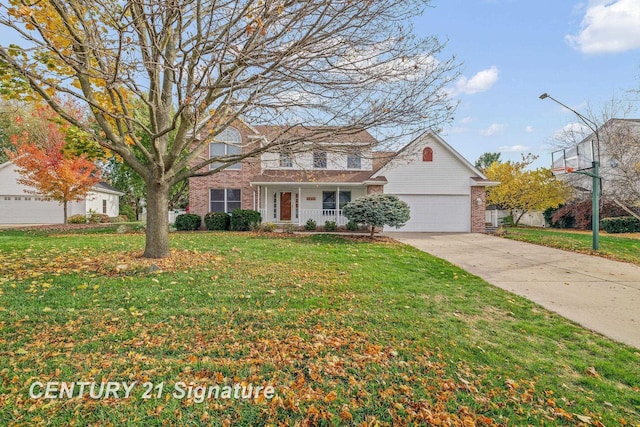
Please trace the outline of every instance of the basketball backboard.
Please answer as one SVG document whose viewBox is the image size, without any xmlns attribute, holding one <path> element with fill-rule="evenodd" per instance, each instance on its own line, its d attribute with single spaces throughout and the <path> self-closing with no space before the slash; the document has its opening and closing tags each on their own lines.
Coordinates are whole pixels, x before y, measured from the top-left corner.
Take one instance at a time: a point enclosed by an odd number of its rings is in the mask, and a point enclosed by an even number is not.
<svg viewBox="0 0 640 427">
<path fill-rule="evenodd" d="M 590 140 L 585 140 L 574 146 L 560 150 L 554 151 L 552 154 L 552 172 L 557 175 L 590 169 L 593 167 L 594 153 L 594 142 Z"/>
</svg>

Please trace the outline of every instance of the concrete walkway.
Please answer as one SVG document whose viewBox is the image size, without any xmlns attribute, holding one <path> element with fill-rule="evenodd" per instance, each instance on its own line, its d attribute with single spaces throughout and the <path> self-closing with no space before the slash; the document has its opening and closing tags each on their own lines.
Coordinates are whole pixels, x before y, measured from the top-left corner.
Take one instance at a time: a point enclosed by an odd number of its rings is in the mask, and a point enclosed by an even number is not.
<svg viewBox="0 0 640 427">
<path fill-rule="evenodd" d="M 640 348 L 640 267 L 634 265 L 576 253 L 480 234 L 455 234 L 405 233 L 393 232 L 386 235 L 450 262 L 498 287 L 522 296 L 588 328 L 620 342 Z"/>
</svg>

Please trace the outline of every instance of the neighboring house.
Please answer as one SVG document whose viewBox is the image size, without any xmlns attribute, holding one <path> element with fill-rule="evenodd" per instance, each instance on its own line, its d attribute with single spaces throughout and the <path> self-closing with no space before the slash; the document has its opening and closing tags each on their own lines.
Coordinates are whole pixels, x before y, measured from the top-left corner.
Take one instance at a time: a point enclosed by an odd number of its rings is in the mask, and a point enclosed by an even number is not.
<svg viewBox="0 0 640 427">
<path fill-rule="evenodd" d="M 565 157 L 559 156 L 554 156 L 552 167 L 557 171 L 567 167 L 578 169 L 591 167 L 594 153 L 598 153 L 597 144 L 599 140 L 600 161 L 599 174 L 602 179 L 601 184 L 601 191 L 604 197 L 618 199 L 633 206 L 640 206 L 640 142 L 640 119 L 621 119 L 615 118 L 609 120 L 603 125 L 597 129 L 597 136 L 593 133 L 584 138 L 578 145 L 564 150 Z M 591 198 L 592 178 L 583 174 L 571 173 L 557 175 L 562 179 L 571 184 L 576 190 L 576 196 L 581 199 Z"/>
<path fill-rule="evenodd" d="M 17 182 L 20 176 L 11 162 L 0 164 L 0 224 L 63 224 L 64 216 L 62 204 L 42 196 L 26 193 L 31 188 Z M 119 198 L 123 193 L 104 182 L 98 182 L 87 195 L 85 199 L 79 202 L 69 202 L 68 207 L 68 216 L 79 214 L 86 215 L 91 211 L 115 217 L 119 214 Z"/>
<path fill-rule="evenodd" d="M 342 214 L 342 208 L 350 201 L 367 194 L 382 193 L 396 194 L 411 207 L 411 219 L 400 231 L 459 232 L 482 232 L 485 228 L 485 186 L 498 184 L 489 180 L 434 132 L 426 132 L 397 152 L 372 152 L 370 148 L 375 139 L 365 130 L 354 134 L 337 136 L 335 140 L 326 142 L 327 150 L 310 150 L 298 153 L 266 152 L 259 158 L 249 158 L 211 176 L 190 178 L 189 211 L 202 216 L 211 211 L 231 212 L 238 208 L 259 210 L 265 222 L 304 224 L 311 219 L 321 226 L 327 221 L 334 221 L 342 226 L 348 221 Z M 239 154 L 244 147 L 270 140 L 278 129 L 272 126 L 249 127 L 243 124 L 233 128 L 228 128 L 210 144 L 209 156 Z"/>
</svg>

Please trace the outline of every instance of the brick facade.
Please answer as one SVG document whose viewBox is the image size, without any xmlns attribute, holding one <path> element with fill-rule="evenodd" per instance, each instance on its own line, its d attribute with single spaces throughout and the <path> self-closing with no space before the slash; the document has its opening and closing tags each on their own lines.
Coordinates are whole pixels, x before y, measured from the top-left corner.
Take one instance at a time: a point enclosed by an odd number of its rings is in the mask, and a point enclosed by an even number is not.
<svg viewBox="0 0 640 427">
<path fill-rule="evenodd" d="M 486 217 L 485 219 L 486 201 L 486 190 L 484 186 L 473 186 L 471 189 L 471 233 L 484 233 L 486 225 L 485 226 Z M 482 203 L 477 203 L 479 199 Z"/>
<path fill-rule="evenodd" d="M 258 198 L 263 199 L 266 195 L 258 195 L 259 188 L 266 189 L 267 183 L 288 183 L 292 186 L 299 182 L 314 183 L 320 182 L 331 187 L 333 183 L 352 182 L 366 185 L 366 191 L 367 195 L 385 193 L 385 178 L 375 176 L 373 170 L 349 171 L 340 169 L 336 170 L 289 170 L 269 169 L 270 159 L 265 160 L 265 170 L 262 170 L 262 160 L 259 155 L 253 158 L 247 158 L 241 162 L 241 170 L 231 170 L 227 169 L 209 176 L 190 178 L 189 205 L 190 212 L 204 217 L 211 210 L 210 201 L 210 189 L 241 189 L 241 209 L 258 209 L 260 202 Z M 484 185 L 473 185 L 471 189 L 470 217 L 471 223 L 471 232 L 485 232 L 485 219 L 486 197 Z M 239 121 L 234 127 L 240 134 L 243 153 L 248 153 L 255 150 L 257 144 L 261 142 L 262 131 L 259 127 L 253 128 Z M 192 166 L 208 159 L 209 153 L 208 147 L 198 160 Z M 487 178 L 472 178 L 480 184 Z M 320 210 L 319 207 L 301 209 Z M 250 182 L 257 183 L 256 187 L 251 187 Z"/>
<path fill-rule="evenodd" d="M 384 193 L 384 186 L 382 185 L 370 185 L 368 186 L 367 187 L 367 193 L 368 195 L 375 194 L 380 194 Z"/>
<path fill-rule="evenodd" d="M 209 193 L 210 189 L 241 188 L 241 203 L 242 209 L 254 209 L 254 196 L 255 189 L 250 186 L 251 177 L 261 174 L 261 168 L 260 157 L 242 160 L 242 165 L 240 170 L 225 170 L 209 176 L 192 178 L 189 179 L 189 211 L 204 217 L 210 210 L 210 197 Z M 239 123 L 235 128 L 240 132 L 242 140 L 242 150 L 244 154 L 255 148 L 256 141 L 248 137 L 256 134 L 245 125 Z M 207 158 L 209 154 L 207 149 L 197 161 L 199 162 Z"/>
</svg>

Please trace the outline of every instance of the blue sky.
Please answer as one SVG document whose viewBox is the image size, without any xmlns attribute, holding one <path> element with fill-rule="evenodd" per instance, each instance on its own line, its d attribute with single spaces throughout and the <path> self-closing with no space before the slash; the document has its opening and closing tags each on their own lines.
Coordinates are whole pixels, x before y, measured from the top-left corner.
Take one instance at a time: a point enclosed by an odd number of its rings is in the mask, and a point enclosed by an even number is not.
<svg viewBox="0 0 640 427">
<path fill-rule="evenodd" d="M 534 166 L 549 166 L 551 162 L 552 138 L 555 133 L 577 121 L 576 117 L 550 100 L 540 100 L 538 96 L 544 92 L 584 114 L 589 107 L 597 113 L 612 99 L 638 99 L 630 90 L 640 90 L 640 0 L 587 0 L 433 0 L 432 5 L 415 23 L 416 33 L 423 35 L 434 35 L 447 42 L 444 57 L 454 55 L 462 65 L 462 76 L 453 89 L 453 96 L 460 101 L 453 123 L 443 128 L 440 135 L 470 161 L 474 162 L 482 153 L 499 151 L 503 160 L 519 160 L 521 153 L 531 153 L 541 156 Z M 636 110 L 629 117 L 640 117 Z"/>
</svg>

